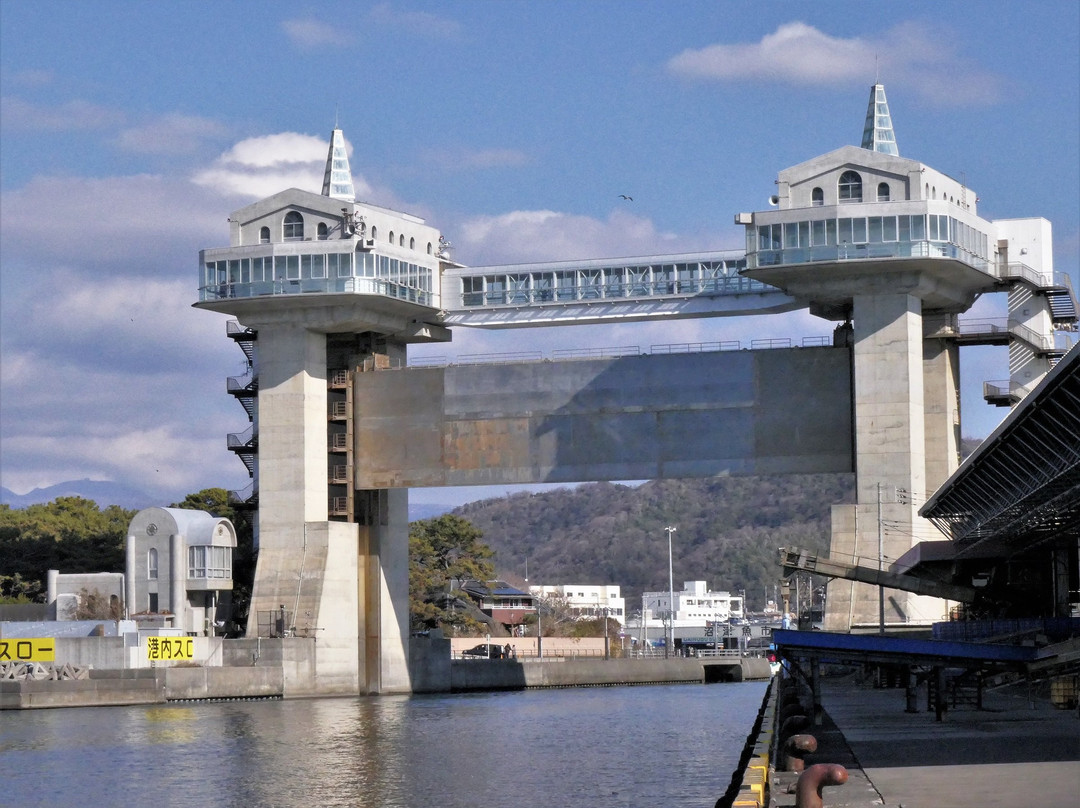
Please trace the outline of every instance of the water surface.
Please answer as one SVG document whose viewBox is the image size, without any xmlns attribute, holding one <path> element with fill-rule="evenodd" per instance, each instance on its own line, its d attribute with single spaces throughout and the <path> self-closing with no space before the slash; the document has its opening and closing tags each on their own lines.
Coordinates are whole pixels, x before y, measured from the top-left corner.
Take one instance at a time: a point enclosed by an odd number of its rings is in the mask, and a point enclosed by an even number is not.
<svg viewBox="0 0 1080 808">
<path fill-rule="evenodd" d="M 711 807 L 726 788 L 765 691 L 765 683 L 542 690 L 478 694 L 176 704 L 166 706 L 88 708 L 0 712 L 0 806 L 244 806 L 274 808 L 337 806 L 475 808 L 512 805 L 604 808 Z"/>
</svg>

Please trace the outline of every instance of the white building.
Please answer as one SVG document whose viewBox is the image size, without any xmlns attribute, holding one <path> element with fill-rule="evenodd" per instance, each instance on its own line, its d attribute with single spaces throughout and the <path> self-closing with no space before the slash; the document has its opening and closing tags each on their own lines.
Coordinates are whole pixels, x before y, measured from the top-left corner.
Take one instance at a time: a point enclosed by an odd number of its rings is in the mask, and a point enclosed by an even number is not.
<svg viewBox="0 0 1080 808">
<path fill-rule="evenodd" d="M 733 595 L 726 591 L 708 591 L 706 580 L 684 582 L 682 590 L 674 592 L 674 609 L 669 591 L 643 592 L 643 617 L 650 622 L 667 621 L 670 613 L 674 612 L 674 627 L 701 627 L 710 622 L 725 621 L 733 618 L 740 619 L 744 618 L 743 599 L 741 595 Z"/>
<path fill-rule="evenodd" d="M 136 619 L 140 615 L 152 619 L 162 615 L 170 616 L 172 626 L 190 635 L 214 636 L 216 625 L 228 619 L 231 609 L 233 551 L 237 544 L 235 529 L 229 519 L 213 516 L 205 511 L 152 507 L 138 512 L 130 523 L 126 543 L 126 604 L 129 615 Z"/>
<path fill-rule="evenodd" d="M 620 596 L 620 586 L 607 585 L 564 584 L 560 585 L 530 587 L 530 591 L 534 598 L 559 598 L 564 600 L 571 611 L 583 619 L 601 617 L 605 614 L 616 621 L 621 625 L 625 625 L 625 600 Z"/>
</svg>

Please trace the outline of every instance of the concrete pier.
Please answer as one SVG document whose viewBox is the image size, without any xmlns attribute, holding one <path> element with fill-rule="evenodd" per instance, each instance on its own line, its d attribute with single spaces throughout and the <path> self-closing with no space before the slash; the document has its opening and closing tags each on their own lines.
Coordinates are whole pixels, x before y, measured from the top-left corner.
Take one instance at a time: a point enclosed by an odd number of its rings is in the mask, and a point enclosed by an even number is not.
<svg viewBox="0 0 1080 808">
<path fill-rule="evenodd" d="M 926 710 L 925 693 L 912 712 L 903 688 L 878 688 L 857 673 L 834 678 L 823 676 L 819 682 L 823 711 L 800 731 L 816 738 L 816 750 L 804 754 L 804 765 L 839 764 L 847 770 L 847 783 L 823 789 L 823 804 L 832 808 L 868 808 L 875 806 L 914 808 L 1004 808 L 1074 805 L 1080 789 L 1080 715 L 1076 709 L 1058 709 L 1025 682 L 985 691 L 981 709 L 951 709 L 939 723 L 933 710 Z M 786 697 L 771 689 L 762 711 L 768 716 L 747 748 L 756 751 L 741 774 L 742 786 L 733 802 L 725 797 L 716 805 L 767 805 L 780 808 L 796 805 L 795 785 L 800 773 L 786 771 L 776 748 L 777 721 L 789 719 L 794 712 Z M 759 760 L 767 763 L 767 791 L 753 771 Z"/>
</svg>

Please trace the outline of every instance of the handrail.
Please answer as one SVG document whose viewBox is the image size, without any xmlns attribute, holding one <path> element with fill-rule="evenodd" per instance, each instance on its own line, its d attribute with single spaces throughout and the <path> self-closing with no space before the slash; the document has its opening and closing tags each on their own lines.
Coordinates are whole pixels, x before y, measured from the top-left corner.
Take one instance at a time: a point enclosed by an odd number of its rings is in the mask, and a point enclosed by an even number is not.
<svg viewBox="0 0 1080 808">
<path fill-rule="evenodd" d="M 621 346 L 592 348 L 552 349 L 551 356 L 553 360 L 612 358 L 629 357 L 645 355 L 663 355 L 733 351 L 742 350 L 742 344 L 736 340 L 714 342 L 657 344 L 651 345 L 647 353 L 638 346 Z M 410 369 L 478 364 L 500 364 L 547 361 L 542 351 L 523 351 L 474 354 L 465 354 L 454 357 L 438 356 L 409 358 L 407 367 L 394 366 L 380 369 Z M 792 338 L 753 339 L 751 348 L 757 350 L 793 347 L 794 342 Z M 798 343 L 803 347 L 830 347 L 833 343 L 832 336 L 806 336 Z"/>
<path fill-rule="evenodd" d="M 725 341 L 686 343 L 664 344 L 655 344 L 650 347 L 650 354 L 665 354 L 688 353 L 741 350 L 741 343 L 737 340 L 727 340 Z"/>
<path fill-rule="evenodd" d="M 227 444 L 229 449 L 242 448 L 251 446 L 257 444 L 257 435 L 255 432 L 254 423 L 241 433 L 231 433 L 227 434 Z"/>
</svg>

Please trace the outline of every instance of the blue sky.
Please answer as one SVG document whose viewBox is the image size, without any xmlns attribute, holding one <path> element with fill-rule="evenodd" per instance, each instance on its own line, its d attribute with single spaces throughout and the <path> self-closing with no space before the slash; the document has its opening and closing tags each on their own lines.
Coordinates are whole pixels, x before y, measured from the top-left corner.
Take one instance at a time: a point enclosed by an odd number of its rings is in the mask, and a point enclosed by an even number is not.
<svg viewBox="0 0 1080 808">
<path fill-rule="evenodd" d="M 227 215 L 253 199 L 293 185 L 318 190 L 329 131 L 338 120 L 352 147 L 352 165 L 359 198 L 423 216 L 455 244 L 454 259 L 468 264 L 670 253 L 742 246 L 733 213 L 764 208 L 778 170 L 860 139 L 869 86 L 877 75 L 886 86 L 901 153 L 968 182 L 986 219 L 1043 216 L 1054 224 L 1055 266 L 1080 286 L 1080 101 L 1080 9 L 1075 2 L 744 3 L 740 2 L 298 2 L 56 3 L 3 0 L 0 20 L 0 484 L 19 493 L 72 478 L 110 479 L 151 490 L 169 502 L 206 486 L 244 487 L 247 473 L 225 447 L 225 434 L 247 428 L 242 410 L 225 392 L 224 378 L 242 372 L 242 354 L 224 335 L 224 318 L 194 309 L 198 249 L 228 245 Z M 452 344 L 423 351 L 445 355 L 532 348 L 611 346 L 828 334 L 833 324 L 799 313 L 778 317 L 483 333 L 458 329 Z M 1004 414 L 979 400 L 980 381 L 1008 377 L 1002 349 L 974 349 L 963 353 L 965 435 L 985 436 Z M 491 490 L 415 492 L 416 501 L 459 501 L 491 495 Z M 972 316 L 998 314 L 1001 303 L 985 298 Z"/>
</svg>

